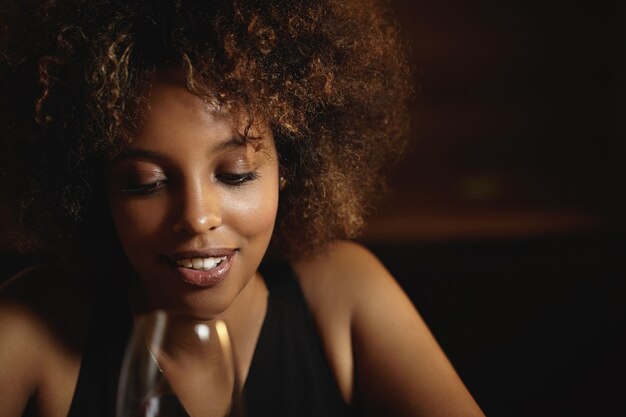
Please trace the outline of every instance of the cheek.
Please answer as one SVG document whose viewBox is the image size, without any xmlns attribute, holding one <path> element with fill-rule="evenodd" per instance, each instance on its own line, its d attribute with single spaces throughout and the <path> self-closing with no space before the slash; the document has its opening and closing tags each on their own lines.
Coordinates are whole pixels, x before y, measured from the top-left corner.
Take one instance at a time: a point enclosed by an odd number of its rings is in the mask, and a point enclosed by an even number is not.
<svg viewBox="0 0 626 417">
<path fill-rule="evenodd" d="M 230 204 L 225 208 L 225 214 L 228 213 L 224 218 L 225 222 L 238 231 L 242 235 L 249 238 L 261 237 L 268 240 L 273 230 L 277 212 L 278 204 L 278 196 L 277 187 L 261 187 L 253 192 L 247 193 L 246 198 L 232 199 Z"/>
<path fill-rule="evenodd" d="M 154 204 L 153 200 L 120 201 L 116 199 L 110 199 L 110 206 L 111 214 L 121 245 L 130 257 L 133 248 L 140 247 L 136 244 L 153 241 L 159 230 L 159 225 L 163 223 L 165 214 L 158 204 Z"/>
</svg>

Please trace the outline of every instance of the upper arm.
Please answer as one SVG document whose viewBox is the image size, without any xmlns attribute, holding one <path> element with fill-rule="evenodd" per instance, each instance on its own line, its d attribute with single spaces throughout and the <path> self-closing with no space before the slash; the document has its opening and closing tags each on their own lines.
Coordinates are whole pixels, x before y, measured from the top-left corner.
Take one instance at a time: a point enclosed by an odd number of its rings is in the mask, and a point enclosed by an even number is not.
<svg viewBox="0 0 626 417">
<path fill-rule="evenodd" d="M 39 377 L 38 372 L 40 368 L 39 357 L 37 350 L 42 342 L 39 331 L 32 316 L 24 309 L 5 296 L 0 295 L 0 402 L 2 410 L 0 414 L 2 417 L 21 416 L 30 397 L 34 394 Z"/>
<path fill-rule="evenodd" d="M 332 321 L 331 313 L 347 323 L 351 355 L 353 403 L 365 413 L 394 416 L 483 416 L 481 412 L 410 300 L 392 276 L 370 251 L 354 243 L 340 242 L 332 246 L 323 262 L 318 262 L 317 278 L 312 277 L 303 284 L 305 292 L 311 294 L 313 314 L 327 323 Z M 320 304 L 324 304 L 323 290 L 335 293 L 330 297 L 338 306 L 328 306 L 324 313 L 316 313 Z M 324 338 L 324 322 L 318 325 Z M 327 278 L 316 281 L 321 274 Z"/>
<path fill-rule="evenodd" d="M 363 403 L 365 410 L 379 409 L 387 415 L 410 416 L 481 416 L 481 412 L 410 300 L 389 273 L 372 254 L 363 250 L 353 256 L 360 259 L 357 273 L 361 283 L 357 283 L 355 302 L 352 319 L 352 331 L 356 376 L 355 382 L 358 401 Z"/>
<path fill-rule="evenodd" d="M 39 268 L 28 270 L 6 282 L 0 289 L 0 417 L 21 416 L 29 400 L 33 400 L 40 412 L 47 416 L 65 415 L 69 406 L 80 363 L 80 347 L 84 338 L 84 329 L 87 317 L 85 305 L 78 291 L 70 285 L 71 280 L 64 272 L 50 268 Z"/>
</svg>

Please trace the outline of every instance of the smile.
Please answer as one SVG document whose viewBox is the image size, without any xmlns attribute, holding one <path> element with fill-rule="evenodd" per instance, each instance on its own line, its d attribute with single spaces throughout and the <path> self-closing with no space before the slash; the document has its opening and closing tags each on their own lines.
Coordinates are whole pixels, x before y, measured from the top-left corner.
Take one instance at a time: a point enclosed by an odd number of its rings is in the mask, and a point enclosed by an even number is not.
<svg viewBox="0 0 626 417">
<path fill-rule="evenodd" d="M 210 287 L 215 285 L 226 279 L 230 271 L 237 253 L 239 249 L 217 248 L 198 251 L 187 251 L 174 253 L 167 256 L 163 256 L 163 260 L 174 277 L 181 280 L 185 283 L 197 287 Z"/>
<path fill-rule="evenodd" d="M 209 270 L 214 268 L 222 262 L 227 259 L 227 256 L 220 257 L 193 258 L 182 259 L 175 261 L 177 265 L 184 268 L 196 270 Z"/>
</svg>

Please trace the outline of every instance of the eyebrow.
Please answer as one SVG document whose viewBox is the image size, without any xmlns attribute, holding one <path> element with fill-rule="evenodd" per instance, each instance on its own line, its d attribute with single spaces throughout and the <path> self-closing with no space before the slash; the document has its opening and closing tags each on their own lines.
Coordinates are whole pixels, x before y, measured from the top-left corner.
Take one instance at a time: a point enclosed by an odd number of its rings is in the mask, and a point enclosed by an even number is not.
<svg viewBox="0 0 626 417">
<path fill-rule="evenodd" d="M 163 154 L 159 152 L 141 148 L 132 148 L 124 151 L 112 161 L 113 165 L 127 160 L 140 159 L 144 159 L 154 161 L 164 161 L 167 159 Z M 237 148 L 246 145 L 248 141 L 242 136 L 238 135 L 221 142 L 212 147 L 209 152 L 211 153 L 218 153 L 228 149 Z"/>
</svg>

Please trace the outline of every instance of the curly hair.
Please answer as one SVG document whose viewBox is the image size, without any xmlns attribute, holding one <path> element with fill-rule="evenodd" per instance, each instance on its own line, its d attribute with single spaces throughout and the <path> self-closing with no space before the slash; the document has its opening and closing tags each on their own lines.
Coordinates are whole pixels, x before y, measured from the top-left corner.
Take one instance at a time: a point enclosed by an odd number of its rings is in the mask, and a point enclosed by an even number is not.
<svg viewBox="0 0 626 417">
<path fill-rule="evenodd" d="M 364 216 L 384 187 L 385 172 L 403 150 L 408 126 L 407 100 L 411 92 L 408 69 L 399 33 L 388 8 L 371 0 L 232 0 L 192 1 L 55 0 L 35 2 L 34 12 L 27 7 L 6 8 L 0 28 L 0 196 L 11 212 L 16 245 L 31 247 L 83 248 L 92 228 L 104 223 L 99 216 L 105 211 L 100 171 L 104 162 L 119 153 L 142 123 L 146 87 L 157 69 L 174 65 L 185 69 L 188 89 L 195 94 L 264 121 L 271 127 L 288 185 L 281 194 L 274 244 L 291 260 L 308 253 L 331 239 L 354 237 L 364 224 Z"/>
</svg>

